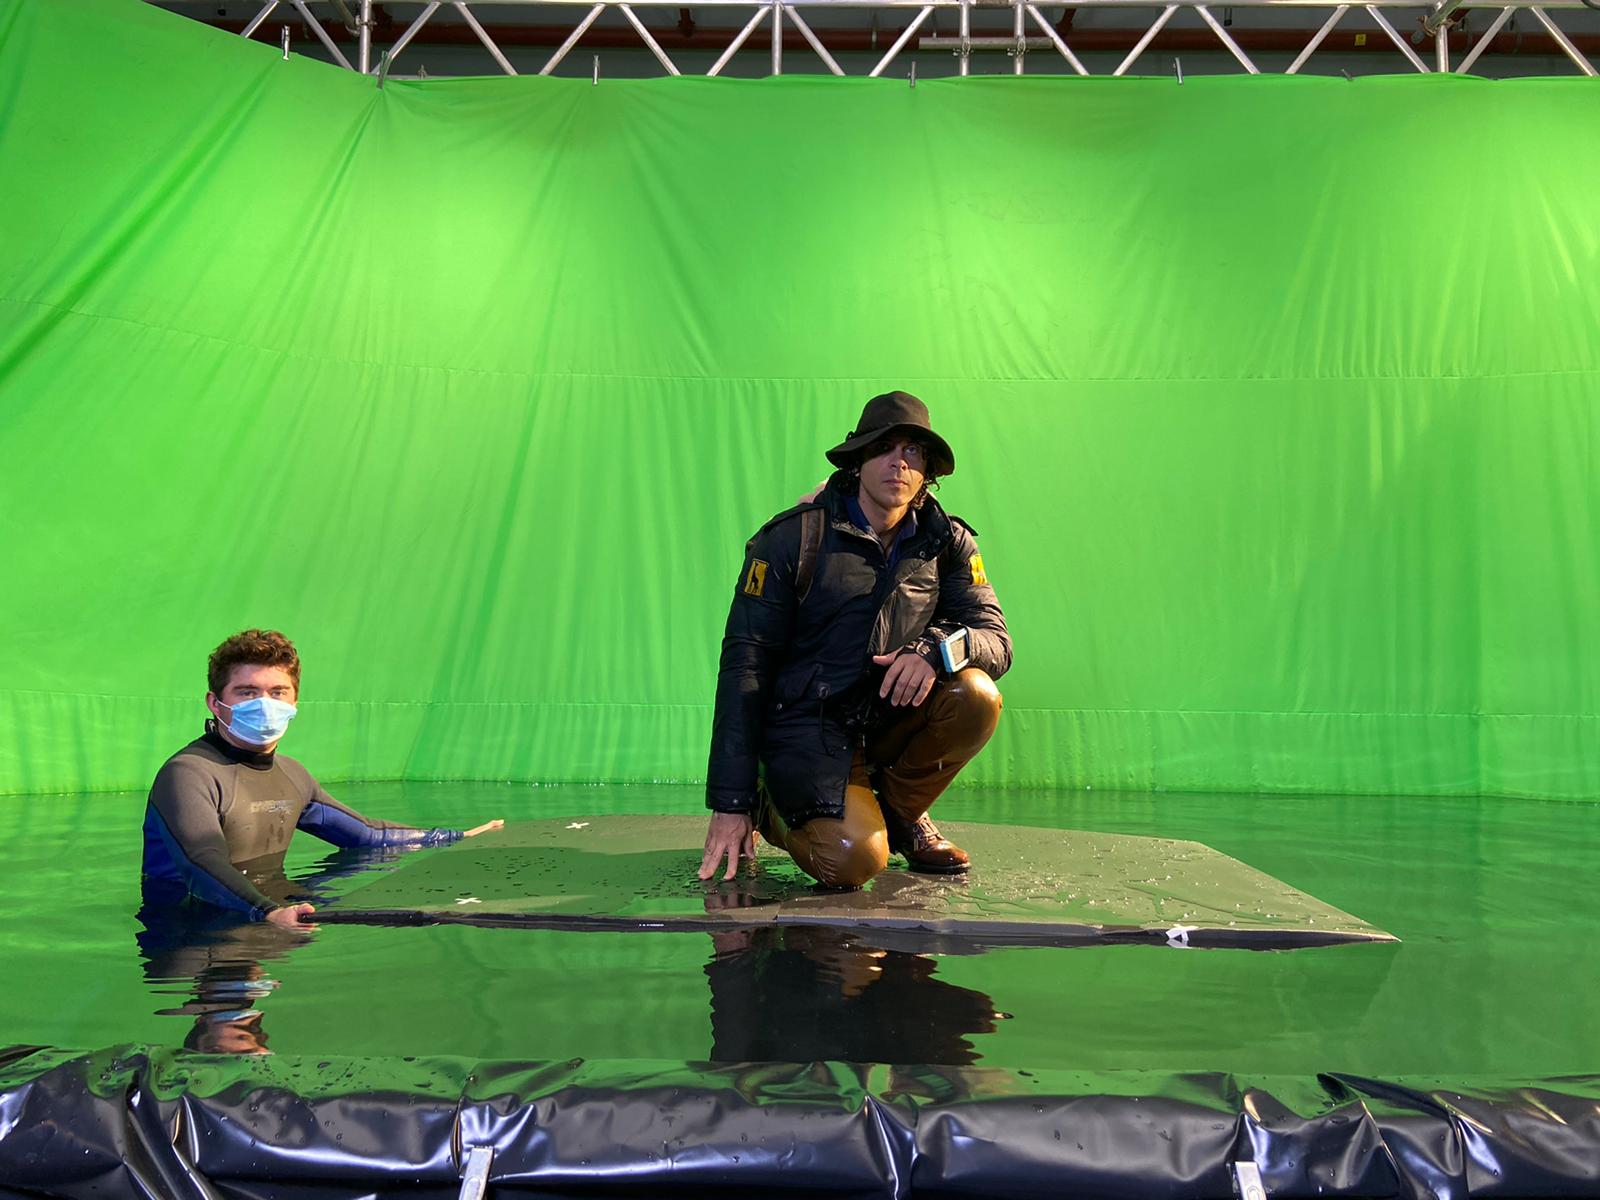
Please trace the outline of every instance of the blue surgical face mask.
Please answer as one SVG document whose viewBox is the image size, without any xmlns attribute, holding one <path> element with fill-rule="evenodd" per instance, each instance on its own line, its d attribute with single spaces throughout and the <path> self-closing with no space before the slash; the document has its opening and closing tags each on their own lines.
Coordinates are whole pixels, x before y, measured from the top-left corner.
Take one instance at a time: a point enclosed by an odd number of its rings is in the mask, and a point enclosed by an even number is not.
<svg viewBox="0 0 1600 1200">
<path fill-rule="evenodd" d="M 252 745 L 266 746 L 282 738 L 297 710 L 296 705 L 267 696 L 259 696 L 232 706 L 220 705 L 231 710 L 231 719 L 223 725 L 229 733 L 239 740 Z"/>
</svg>

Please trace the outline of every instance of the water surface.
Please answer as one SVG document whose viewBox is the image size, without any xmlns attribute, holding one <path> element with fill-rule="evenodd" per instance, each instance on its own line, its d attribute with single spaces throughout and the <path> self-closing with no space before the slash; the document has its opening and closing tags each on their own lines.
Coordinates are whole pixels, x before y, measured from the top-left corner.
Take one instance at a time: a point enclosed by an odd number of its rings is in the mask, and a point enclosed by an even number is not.
<svg viewBox="0 0 1600 1200">
<path fill-rule="evenodd" d="M 957 791 L 939 806 L 948 818 L 1196 839 L 1399 936 L 1401 945 L 1354 945 L 1271 952 L 1131 946 L 1035 947 L 940 955 L 825 931 L 777 930 L 659 935 L 442 926 L 383 928 L 328 924 L 305 938 L 192 913 L 179 922 L 138 916 L 141 794 L 0 798 L 7 867 L 0 879 L 0 1041 L 88 1049 L 127 1041 L 235 1052 L 530 1059 L 842 1059 L 1062 1070 L 1220 1070 L 1251 1075 L 1339 1072 L 1507 1080 L 1600 1070 L 1600 1036 L 1588 993 L 1600 970 L 1588 903 L 1600 860 L 1600 805 L 1464 798 L 1274 797 Z M 696 788 L 384 783 L 341 785 L 334 793 L 367 814 L 426 824 L 700 810 Z M 335 894 L 393 863 L 339 852 L 299 834 L 283 868 L 293 886 Z"/>
</svg>

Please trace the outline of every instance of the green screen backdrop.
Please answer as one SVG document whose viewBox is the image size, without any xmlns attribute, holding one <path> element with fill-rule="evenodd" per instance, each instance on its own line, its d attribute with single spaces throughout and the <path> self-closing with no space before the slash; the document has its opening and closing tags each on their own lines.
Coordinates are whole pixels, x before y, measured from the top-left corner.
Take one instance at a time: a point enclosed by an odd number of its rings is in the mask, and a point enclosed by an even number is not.
<svg viewBox="0 0 1600 1200">
<path fill-rule="evenodd" d="M 325 779 L 700 780 L 720 634 L 748 534 L 816 481 L 866 397 L 894 386 L 922 395 L 960 460 L 941 497 L 975 526 L 1017 644 L 1000 731 L 965 783 L 1072 786 L 1600 796 L 1600 152 L 1600 85 L 1583 78 L 1497 82 L 1455 77 L 1102 79 L 769 79 L 374 81 L 203 28 L 132 0 L 11 0 L 0 17 L 0 792 L 136 788 L 201 724 L 205 654 L 226 634 L 251 624 L 285 629 L 304 654 L 303 709 L 286 746 Z"/>
</svg>

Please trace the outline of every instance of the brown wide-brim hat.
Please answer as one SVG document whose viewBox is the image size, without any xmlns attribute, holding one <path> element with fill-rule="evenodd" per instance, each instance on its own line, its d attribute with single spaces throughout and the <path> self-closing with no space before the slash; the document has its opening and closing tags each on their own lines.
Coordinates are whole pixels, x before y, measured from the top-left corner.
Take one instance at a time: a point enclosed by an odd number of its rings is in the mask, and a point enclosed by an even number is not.
<svg viewBox="0 0 1600 1200">
<path fill-rule="evenodd" d="M 940 477 L 951 475 L 955 468 L 954 454 L 948 443 L 932 429 L 926 405 L 916 397 L 901 390 L 875 396 L 867 402 L 854 430 L 838 445 L 827 451 L 826 456 L 834 466 L 845 469 L 858 465 L 866 449 L 879 439 L 894 433 L 904 433 L 926 443 L 929 449 L 929 474 Z"/>
</svg>

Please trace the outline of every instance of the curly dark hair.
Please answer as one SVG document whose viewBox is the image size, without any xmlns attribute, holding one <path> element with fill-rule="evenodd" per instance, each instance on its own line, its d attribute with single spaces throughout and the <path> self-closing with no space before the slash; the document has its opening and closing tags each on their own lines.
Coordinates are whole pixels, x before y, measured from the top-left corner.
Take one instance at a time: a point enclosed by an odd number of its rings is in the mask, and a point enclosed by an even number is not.
<svg viewBox="0 0 1600 1200">
<path fill-rule="evenodd" d="M 289 674 L 298 691 L 301 674 L 301 665 L 296 649 L 286 636 L 275 630 L 248 629 L 235 634 L 225 640 L 211 653 L 208 663 L 208 687 L 213 695 L 220 695 L 229 682 L 234 668 L 240 665 L 256 665 L 282 668 Z"/>
</svg>

